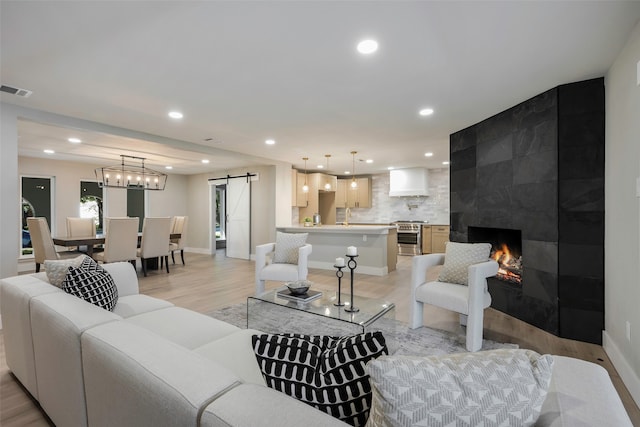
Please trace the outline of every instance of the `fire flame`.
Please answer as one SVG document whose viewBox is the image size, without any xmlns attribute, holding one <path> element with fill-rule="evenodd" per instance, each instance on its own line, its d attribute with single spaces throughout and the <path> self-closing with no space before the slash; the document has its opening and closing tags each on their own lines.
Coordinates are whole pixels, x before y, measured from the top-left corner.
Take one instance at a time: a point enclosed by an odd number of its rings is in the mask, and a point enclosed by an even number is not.
<svg viewBox="0 0 640 427">
<path fill-rule="evenodd" d="M 498 272 L 497 276 L 507 280 L 519 283 L 521 282 L 521 274 L 515 273 L 511 267 L 515 264 L 517 260 L 515 260 L 506 244 L 501 244 L 501 248 L 495 250 L 492 256 L 493 259 L 498 262 L 499 266 Z"/>
</svg>

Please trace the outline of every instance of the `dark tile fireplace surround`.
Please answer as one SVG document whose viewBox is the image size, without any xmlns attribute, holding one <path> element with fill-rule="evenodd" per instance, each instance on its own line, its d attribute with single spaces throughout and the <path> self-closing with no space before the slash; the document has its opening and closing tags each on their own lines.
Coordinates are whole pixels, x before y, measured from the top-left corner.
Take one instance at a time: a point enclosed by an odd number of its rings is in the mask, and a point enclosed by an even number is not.
<svg viewBox="0 0 640 427">
<path fill-rule="evenodd" d="M 498 228 L 517 231 L 521 234 L 522 280 L 520 285 L 491 278 L 489 286 L 494 308 L 561 337 L 601 344 L 604 317 L 604 78 L 599 78 L 556 87 L 468 128 L 452 134 L 450 138 L 451 241 L 469 242 L 469 227 Z"/>
</svg>

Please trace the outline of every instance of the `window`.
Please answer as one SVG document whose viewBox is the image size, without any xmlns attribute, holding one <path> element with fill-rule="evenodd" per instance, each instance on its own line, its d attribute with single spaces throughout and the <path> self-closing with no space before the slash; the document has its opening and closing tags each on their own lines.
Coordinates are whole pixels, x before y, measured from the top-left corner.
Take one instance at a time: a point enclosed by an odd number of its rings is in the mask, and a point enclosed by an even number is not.
<svg viewBox="0 0 640 427">
<path fill-rule="evenodd" d="M 23 176 L 21 179 L 21 191 L 22 201 L 21 205 L 22 221 L 21 255 L 25 256 L 29 256 L 33 255 L 31 240 L 27 225 L 27 217 L 45 217 L 51 229 L 52 223 L 52 192 L 53 178 L 31 177 Z"/>
<path fill-rule="evenodd" d="M 143 231 L 142 230 L 145 214 L 145 195 L 146 191 L 142 190 L 134 189 L 127 189 L 127 217 L 139 217 L 139 231 Z"/>
<path fill-rule="evenodd" d="M 80 217 L 85 218 L 93 218 L 96 225 L 96 232 L 100 234 L 103 230 L 103 189 L 99 187 L 98 182 L 81 181 L 80 186 Z"/>
</svg>

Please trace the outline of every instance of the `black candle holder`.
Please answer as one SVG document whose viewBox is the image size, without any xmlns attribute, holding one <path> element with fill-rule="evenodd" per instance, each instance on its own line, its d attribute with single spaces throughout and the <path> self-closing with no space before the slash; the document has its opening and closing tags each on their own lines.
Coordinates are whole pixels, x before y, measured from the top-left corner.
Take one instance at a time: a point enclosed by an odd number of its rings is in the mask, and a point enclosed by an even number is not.
<svg viewBox="0 0 640 427">
<path fill-rule="evenodd" d="M 333 305 L 336 306 L 343 306 L 346 304 L 345 303 L 341 301 L 341 277 L 342 279 L 344 272 L 341 270 L 346 267 L 344 265 L 342 266 L 335 265 L 333 266 L 337 269 L 336 274 L 336 275 L 338 279 L 338 301 Z"/>
<path fill-rule="evenodd" d="M 350 268 L 350 305 L 343 310 L 351 313 L 355 313 L 361 311 L 354 306 L 354 271 L 357 267 L 357 263 L 355 259 L 359 255 L 346 255 L 349 259 L 346 265 Z"/>
</svg>

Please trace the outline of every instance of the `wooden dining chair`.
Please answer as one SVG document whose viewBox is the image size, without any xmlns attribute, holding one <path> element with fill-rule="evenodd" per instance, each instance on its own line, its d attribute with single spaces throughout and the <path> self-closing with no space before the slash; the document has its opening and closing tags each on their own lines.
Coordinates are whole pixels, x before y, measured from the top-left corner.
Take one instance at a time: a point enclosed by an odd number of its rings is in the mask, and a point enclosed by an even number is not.
<svg viewBox="0 0 640 427">
<path fill-rule="evenodd" d="M 105 237 L 104 251 L 99 253 L 94 253 L 94 260 L 105 263 L 124 261 L 130 262 L 136 268 L 138 236 L 139 217 L 125 218 L 120 217 L 118 218 L 106 218 L 105 222 L 107 231 Z"/>
<path fill-rule="evenodd" d="M 95 223 L 93 218 L 69 217 L 66 218 L 67 232 L 67 237 L 83 237 L 94 236 L 96 232 Z M 87 252 L 87 246 L 81 246 L 76 248 L 79 252 Z"/>
<path fill-rule="evenodd" d="M 141 259 L 142 268 L 144 276 L 147 277 L 147 264 L 149 259 L 160 258 L 166 266 L 166 272 L 169 273 L 168 259 L 171 227 L 171 217 L 146 217 L 143 222 L 142 237 L 140 247 L 137 252 L 138 255 Z"/>
<path fill-rule="evenodd" d="M 188 221 L 188 216 L 174 216 L 172 223 L 172 234 L 180 234 L 180 238 L 176 239 L 171 239 L 170 244 L 170 250 L 173 263 L 175 264 L 174 251 L 180 250 L 181 259 L 183 265 L 185 265 L 184 254 L 184 249 L 186 240 L 186 236 Z"/>
</svg>

